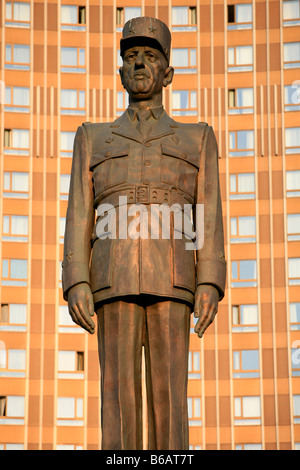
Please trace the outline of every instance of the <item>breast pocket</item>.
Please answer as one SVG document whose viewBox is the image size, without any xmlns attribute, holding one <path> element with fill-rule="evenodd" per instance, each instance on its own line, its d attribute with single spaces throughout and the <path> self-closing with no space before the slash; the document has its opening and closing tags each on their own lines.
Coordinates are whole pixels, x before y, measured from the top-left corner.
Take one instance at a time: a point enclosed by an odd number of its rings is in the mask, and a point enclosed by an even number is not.
<svg viewBox="0 0 300 470">
<path fill-rule="evenodd" d="M 131 145 L 127 144 L 121 146 L 102 149 L 93 154 L 91 160 L 90 169 L 93 173 L 94 186 L 96 195 L 108 188 L 127 182 L 128 172 L 128 161 L 130 146 Z"/>
<path fill-rule="evenodd" d="M 162 145 L 161 148 L 162 153 L 161 164 L 161 181 L 172 185 L 184 191 L 192 196 L 194 195 L 196 179 L 197 178 L 198 168 L 193 162 L 188 154 L 180 151 L 179 149 L 166 145 Z"/>
</svg>

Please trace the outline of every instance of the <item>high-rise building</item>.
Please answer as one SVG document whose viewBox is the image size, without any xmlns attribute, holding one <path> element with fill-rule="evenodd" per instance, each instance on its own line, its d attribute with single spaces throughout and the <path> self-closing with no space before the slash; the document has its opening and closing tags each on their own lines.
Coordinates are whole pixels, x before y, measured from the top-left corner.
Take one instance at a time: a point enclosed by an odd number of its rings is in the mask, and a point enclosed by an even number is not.
<svg viewBox="0 0 300 470">
<path fill-rule="evenodd" d="M 91 336 L 71 322 L 61 290 L 61 262 L 74 134 L 81 122 L 105 122 L 113 120 L 126 109 L 127 97 L 118 77 L 120 29 L 126 20 L 141 15 L 158 17 L 168 25 L 172 33 L 171 62 L 175 69 L 173 84 L 163 92 L 165 109 L 174 119 L 184 122 L 204 121 L 213 126 L 219 145 L 219 162 L 228 272 L 226 294 L 215 320 L 201 340 L 191 330 L 188 397 L 191 449 L 300 449 L 300 109 L 300 0 L 88 0 L 79 1 L 63 0 L 3 0 L 1 4 L 0 97 L 0 176 L 1 194 L 0 217 L 1 242 L 0 393 L 0 449 L 99 449 L 101 440 L 99 371 L 96 335 Z"/>
</svg>

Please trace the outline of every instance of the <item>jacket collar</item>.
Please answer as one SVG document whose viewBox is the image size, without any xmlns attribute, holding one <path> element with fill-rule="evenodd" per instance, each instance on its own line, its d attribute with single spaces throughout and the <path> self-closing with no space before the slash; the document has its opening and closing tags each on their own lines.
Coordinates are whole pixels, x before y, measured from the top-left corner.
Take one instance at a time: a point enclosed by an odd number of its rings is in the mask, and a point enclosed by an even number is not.
<svg viewBox="0 0 300 470">
<path fill-rule="evenodd" d="M 163 108 L 160 112 L 160 118 L 157 113 L 156 117 L 155 122 L 152 126 L 152 130 L 149 136 L 145 139 L 143 139 L 140 133 L 136 129 L 131 120 L 129 114 L 131 111 L 126 110 L 122 115 L 111 124 L 112 133 L 114 134 L 123 136 L 123 137 L 143 143 L 168 135 L 174 134 L 173 128 L 177 127 L 175 122 L 167 115 Z"/>
</svg>

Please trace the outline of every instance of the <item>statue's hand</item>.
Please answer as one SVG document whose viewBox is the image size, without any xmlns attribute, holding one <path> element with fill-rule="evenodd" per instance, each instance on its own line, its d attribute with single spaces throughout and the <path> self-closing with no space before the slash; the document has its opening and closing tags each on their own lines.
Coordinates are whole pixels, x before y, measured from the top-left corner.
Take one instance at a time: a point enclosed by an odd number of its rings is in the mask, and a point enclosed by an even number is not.
<svg viewBox="0 0 300 470">
<path fill-rule="evenodd" d="M 195 296 L 194 315 L 198 320 L 195 326 L 194 330 L 200 339 L 207 328 L 213 321 L 218 310 L 218 306 L 219 294 L 217 290 L 214 286 L 210 285 L 201 285 L 197 287 Z"/>
<path fill-rule="evenodd" d="M 81 283 L 71 288 L 68 293 L 68 302 L 69 312 L 72 319 L 76 324 L 80 326 L 86 330 L 92 335 L 95 331 L 95 324 L 91 317 L 94 316 L 94 306 L 92 293 L 90 287 L 87 283 Z"/>
</svg>

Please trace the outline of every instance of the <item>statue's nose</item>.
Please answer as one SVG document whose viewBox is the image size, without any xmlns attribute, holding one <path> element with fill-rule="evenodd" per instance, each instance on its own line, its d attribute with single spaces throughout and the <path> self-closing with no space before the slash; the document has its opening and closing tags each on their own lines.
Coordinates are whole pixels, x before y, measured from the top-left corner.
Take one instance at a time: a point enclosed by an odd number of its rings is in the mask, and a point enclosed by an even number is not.
<svg viewBox="0 0 300 470">
<path fill-rule="evenodd" d="M 140 52 L 137 57 L 135 63 L 136 67 L 143 67 L 145 65 L 144 56 L 143 52 Z"/>
</svg>

